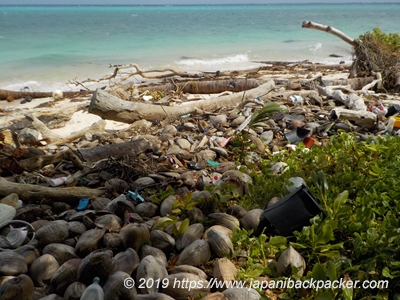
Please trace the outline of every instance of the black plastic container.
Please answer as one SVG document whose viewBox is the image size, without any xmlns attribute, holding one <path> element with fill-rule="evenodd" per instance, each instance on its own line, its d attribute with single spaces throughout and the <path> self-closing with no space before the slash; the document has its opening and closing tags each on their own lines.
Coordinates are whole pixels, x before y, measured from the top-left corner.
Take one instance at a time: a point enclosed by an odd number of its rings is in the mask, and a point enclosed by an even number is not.
<svg viewBox="0 0 400 300">
<path fill-rule="evenodd" d="M 395 104 L 389 107 L 387 112 L 385 116 L 387 118 L 394 115 L 400 111 L 400 106 L 399 104 Z"/>
<path fill-rule="evenodd" d="M 260 234 L 266 226 L 266 233 L 277 233 L 284 236 L 289 236 L 295 231 L 301 231 L 304 226 L 310 225 L 310 219 L 323 212 L 322 208 L 311 194 L 307 187 L 303 185 L 286 196 L 273 205 L 266 209 L 261 216 L 259 226 L 256 233 Z"/>
<path fill-rule="evenodd" d="M 311 132 L 311 131 L 304 128 L 299 127 L 295 129 L 294 129 L 291 131 L 286 133 L 285 135 L 288 141 L 293 144 L 296 144 L 304 140 Z"/>
</svg>

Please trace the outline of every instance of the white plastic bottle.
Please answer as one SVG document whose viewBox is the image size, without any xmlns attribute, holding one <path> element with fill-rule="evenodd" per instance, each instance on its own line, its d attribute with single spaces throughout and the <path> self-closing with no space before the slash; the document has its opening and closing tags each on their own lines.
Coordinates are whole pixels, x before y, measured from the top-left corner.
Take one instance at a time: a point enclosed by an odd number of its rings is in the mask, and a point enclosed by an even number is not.
<svg viewBox="0 0 400 300">
<path fill-rule="evenodd" d="M 100 279 L 99 277 L 95 277 L 93 280 L 93 283 L 86 288 L 82 294 L 80 300 L 104 300 L 104 293 L 101 286 L 99 285 Z"/>
</svg>

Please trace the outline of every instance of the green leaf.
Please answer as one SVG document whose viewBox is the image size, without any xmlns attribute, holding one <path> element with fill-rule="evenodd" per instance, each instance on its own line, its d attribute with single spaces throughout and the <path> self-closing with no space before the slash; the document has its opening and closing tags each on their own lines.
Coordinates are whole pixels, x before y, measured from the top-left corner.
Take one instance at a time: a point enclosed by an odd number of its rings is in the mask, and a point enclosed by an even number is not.
<svg viewBox="0 0 400 300">
<path fill-rule="evenodd" d="M 331 261 L 330 260 L 327 264 L 327 266 L 326 271 L 330 281 L 333 282 L 331 281 L 337 280 L 338 276 L 337 275 L 337 271 L 335 266 L 333 262 Z"/>
<path fill-rule="evenodd" d="M 161 218 L 154 223 L 153 227 L 156 228 L 164 228 L 164 226 L 166 226 L 170 225 L 174 223 L 174 220 L 170 219 L 172 218 L 167 217 L 163 217 Z"/>
<path fill-rule="evenodd" d="M 336 250 L 332 251 L 322 252 L 318 255 L 331 258 L 339 258 L 340 256 L 340 252 L 338 251 L 334 251 Z"/>
<path fill-rule="evenodd" d="M 316 263 L 313 268 L 312 271 L 312 278 L 315 280 L 320 280 L 325 281 L 326 279 L 326 277 L 325 272 L 323 267 L 320 263 Z"/>
<path fill-rule="evenodd" d="M 353 289 L 351 288 L 344 288 L 343 291 L 343 299 L 346 300 L 352 300 L 353 298 Z"/>
<path fill-rule="evenodd" d="M 394 276 L 390 274 L 390 269 L 389 271 L 388 267 L 385 267 L 382 271 L 382 275 L 387 278 L 393 279 L 394 277 Z"/>
<path fill-rule="evenodd" d="M 268 243 L 273 246 L 278 248 L 287 244 L 287 239 L 285 237 L 281 236 L 273 236 L 275 237 L 271 237 Z"/>
<path fill-rule="evenodd" d="M 186 231 L 190 224 L 190 219 L 188 218 L 186 218 L 181 224 L 179 228 L 179 234 L 183 234 Z"/>
<path fill-rule="evenodd" d="M 325 244 L 334 239 L 334 236 L 333 231 L 331 225 L 327 224 L 324 224 L 321 231 L 318 235 L 318 239 L 317 243 L 320 244 Z"/>
<path fill-rule="evenodd" d="M 316 294 L 314 298 L 314 300 L 330 300 L 335 299 L 335 295 L 334 295 L 333 291 L 329 290 L 319 290 Z"/>
<path fill-rule="evenodd" d="M 253 127 L 258 123 L 264 122 L 268 120 L 270 115 L 280 112 L 280 107 L 277 103 L 273 102 L 267 102 L 261 110 L 255 112 L 252 117 L 249 124 L 249 127 Z"/>
<path fill-rule="evenodd" d="M 334 214 L 336 215 L 346 202 L 349 194 L 347 190 L 346 190 L 339 194 L 338 196 L 334 201 L 333 206 Z"/>
</svg>

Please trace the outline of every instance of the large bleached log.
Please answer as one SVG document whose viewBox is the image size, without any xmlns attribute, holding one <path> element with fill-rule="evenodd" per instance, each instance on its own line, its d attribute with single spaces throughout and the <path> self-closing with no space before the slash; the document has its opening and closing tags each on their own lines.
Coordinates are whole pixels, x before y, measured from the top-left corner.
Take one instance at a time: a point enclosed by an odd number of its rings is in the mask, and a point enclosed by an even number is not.
<svg viewBox="0 0 400 300">
<path fill-rule="evenodd" d="M 10 99 L 8 100 L 17 99 L 22 99 L 26 97 L 35 98 L 45 98 L 52 97 L 53 92 L 34 92 L 16 91 L 12 91 L 8 90 L 0 89 L 0 100 L 5 100 Z M 92 92 L 88 91 L 82 91 L 74 92 L 70 91 L 66 91 L 64 92 L 63 93 L 64 97 L 74 97 L 86 95 Z"/>
<path fill-rule="evenodd" d="M 366 128 L 371 129 L 372 129 L 376 126 L 377 120 L 377 115 L 371 112 L 367 111 L 358 111 L 342 108 L 336 108 L 331 111 L 331 113 L 330 117 L 333 119 L 338 119 L 345 120 L 354 121 L 359 125 Z"/>
<path fill-rule="evenodd" d="M 254 79 L 239 78 L 235 79 L 213 80 L 200 81 L 196 80 L 183 82 L 167 83 L 163 85 L 156 85 L 142 86 L 138 88 L 141 92 L 148 91 L 180 91 L 184 93 L 201 94 L 213 94 L 220 93 L 225 91 L 238 92 L 247 90 L 255 88 L 259 85 L 258 81 Z"/>
<path fill-rule="evenodd" d="M 106 145 L 92 148 L 84 148 L 77 151 L 84 162 L 96 162 L 106 158 L 112 157 L 116 158 L 128 155 L 133 156 L 137 155 L 151 148 L 153 142 L 143 138 L 138 139 L 126 142 Z"/>
<path fill-rule="evenodd" d="M 0 198 L 4 197 L 12 193 L 16 193 L 22 201 L 26 202 L 30 202 L 41 201 L 44 199 L 48 199 L 54 202 L 64 202 L 72 204 L 75 204 L 82 198 L 98 197 L 105 193 L 105 190 L 93 189 L 82 187 L 45 187 L 37 185 L 29 184 L 22 184 L 8 181 L 0 176 Z"/>
<path fill-rule="evenodd" d="M 199 113 L 202 111 L 212 111 L 224 107 L 234 107 L 242 101 L 248 99 L 261 98 L 268 94 L 275 86 L 274 80 L 270 80 L 256 88 L 246 91 L 219 97 L 215 97 L 205 100 L 201 100 L 183 104 L 178 106 L 164 106 L 124 101 L 117 97 L 113 96 L 101 89 L 97 89 L 93 95 L 91 101 L 88 111 L 105 119 L 128 123 L 132 123 L 136 121 L 144 119 L 150 121 L 161 121 L 167 119 L 171 121 L 176 119 L 183 115 L 191 113 Z"/>
</svg>

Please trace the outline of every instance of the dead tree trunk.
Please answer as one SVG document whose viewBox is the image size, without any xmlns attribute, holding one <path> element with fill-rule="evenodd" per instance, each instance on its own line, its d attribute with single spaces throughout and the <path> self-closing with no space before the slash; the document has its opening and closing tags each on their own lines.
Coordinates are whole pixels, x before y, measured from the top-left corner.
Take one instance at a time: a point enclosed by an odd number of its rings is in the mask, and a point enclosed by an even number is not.
<svg viewBox="0 0 400 300">
<path fill-rule="evenodd" d="M 183 82 L 173 83 L 169 83 L 162 85 L 156 85 L 142 86 L 138 88 L 141 92 L 146 91 L 177 91 L 185 93 L 200 94 L 209 94 L 220 93 L 225 91 L 238 92 L 255 88 L 260 85 L 257 80 L 253 79 L 239 78 L 240 79 L 217 80 L 213 80 L 201 81 L 195 80 Z"/>
<path fill-rule="evenodd" d="M 354 39 L 348 36 L 342 32 L 333 27 L 324 25 L 310 21 L 304 21 L 302 24 L 302 28 L 306 28 L 318 30 L 327 32 L 334 35 L 338 37 L 347 43 L 355 47 L 359 45 L 360 41 L 356 39 Z"/>
<path fill-rule="evenodd" d="M 1 89 L 0 90 L 0 100 L 7 100 L 22 99 L 27 97 L 34 98 L 43 98 L 52 97 L 52 92 L 34 92 L 16 91 L 12 91 Z M 81 91 L 77 92 L 67 91 L 63 93 L 65 98 L 66 97 L 74 97 L 86 95 L 93 92 L 87 91 Z"/>
<path fill-rule="evenodd" d="M 150 121 L 161 121 L 166 119 L 170 121 L 177 119 L 182 115 L 193 113 L 200 113 L 205 110 L 212 111 L 224 107 L 231 107 L 235 106 L 245 99 L 252 99 L 263 96 L 269 93 L 275 86 L 274 81 L 271 80 L 258 87 L 247 91 L 219 97 L 215 97 L 205 100 L 196 101 L 176 106 L 163 106 L 124 101 L 117 97 L 111 95 L 101 89 L 97 89 L 93 96 L 88 111 L 101 117 L 106 119 L 128 123 L 132 123 L 139 120 L 144 119 Z"/>
<path fill-rule="evenodd" d="M 45 187 L 37 185 L 29 184 L 23 184 L 12 182 L 10 182 L 5 179 L 0 177 L 0 198 L 4 197 L 12 193 L 18 194 L 19 198 L 25 202 L 30 202 L 41 201 L 44 199 L 48 199 L 54 202 L 65 202 L 71 204 L 78 204 L 79 199 L 83 198 L 98 197 L 105 193 L 105 190 L 93 189 L 88 188 L 84 187 L 67 187 L 59 188 Z"/>
<path fill-rule="evenodd" d="M 120 143 L 107 145 L 90 148 L 86 148 L 77 150 L 77 151 L 84 162 L 96 162 L 103 159 L 107 158 L 112 157 L 116 158 L 128 155 L 131 156 L 135 156 L 149 149 L 151 149 L 152 145 L 151 141 L 142 138 L 136 140 Z"/>
</svg>

